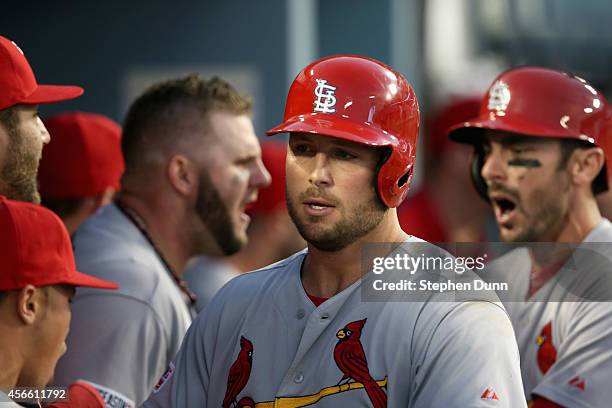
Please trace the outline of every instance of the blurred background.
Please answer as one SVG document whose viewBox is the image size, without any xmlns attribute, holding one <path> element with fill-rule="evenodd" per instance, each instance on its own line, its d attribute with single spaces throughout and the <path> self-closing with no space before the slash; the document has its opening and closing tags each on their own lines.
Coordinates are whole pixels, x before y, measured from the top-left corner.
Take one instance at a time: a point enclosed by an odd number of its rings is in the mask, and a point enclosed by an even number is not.
<svg viewBox="0 0 612 408">
<path fill-rule="evenodd" d="M 42 107 L 43 115 L 77 109 L 105 114 L 121 122 L 128 105 L 147 85 L 158 80 L 191 72 L 221 76 L 255 99 L 255 130 L 260 134 L 280 121 L 289 84 L 300 69 L 317 58 L 340 53 L 352 53 L 379 59 L 404 74 L 413 85 L 420 100 L 423 120 L 418 164 L 410 202 L 399 211 L 402 225 L 410 232 L 435 242 L 450 241 L 469 242 L 495 238 L 495 227 L 489 228 L 488 206 L 478 198 L 471 187 L 467 169 L 470 151 L 447 144 L 444 127 L 474 115 L 483 92 L 499 72 L 509 67 L 532 64 L 570 71 L 584 77 L 609 96 L 612 86 L 612 2 L 605 0 L 399 0 L 146 0 L 90 2 L 32 0 L 27 2 L 5 2 L 0 19 L 1 34 L 13 39 L 23 49 L 41 82 L 79 84 L 87 90 L 83 97 L 67 103 Z"/>
<path fill-rule="evenodd" d="M 146 0 L 90 2 L 32 0 L 27 2 L 4 2 L 0 21 L 1 33 L 17 42 L 25 52 L 40 81 L 79 84 L 86 88 L 85 96 L 69 103 L 44 107 L 43 114 L 73 109 L 99 112 L 121 121 L 129 103 L 146 85 L 159 79 L 190 72 L 200 72 L 204 75 L 221 75 L 255 98 L 255 126 L 260 134 L 281 119 L 288 85 L 301 67 L 319 57 L 340 53 L 354 53 L 379 59 L 403 73 L 415 87 L 425 118 L 454 97 L 481 93 L 500 70 L 516 65 L 535 64 L 567 70 L 580 74 L 606 92 L 610 90 L 612 58 L 612 3 L 606 0 L 268 0 Z"/>
</svg>

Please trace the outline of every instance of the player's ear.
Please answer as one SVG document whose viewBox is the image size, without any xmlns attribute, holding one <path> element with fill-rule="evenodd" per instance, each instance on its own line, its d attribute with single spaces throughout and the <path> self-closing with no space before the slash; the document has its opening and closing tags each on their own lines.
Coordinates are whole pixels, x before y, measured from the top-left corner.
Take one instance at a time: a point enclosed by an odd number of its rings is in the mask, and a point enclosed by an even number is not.
<svg viewBox="0 0 612 408">
<path fill-rule="evenodd" d="M 23 323 L 27 325 L 32 325 L 42 316 L 43 310 L 46 306 L 48 298 L 48 294 L 44 288 L 37 288 L 31 285 L 26 285 L 25 287 L 15 292 L 15 297 L 16 301 L 15 305 L 17 314 Z"/>
<path fill-rule="evenodd" d="M 579 149 L 575 150 L 572 156 L 572 163 L 570 167 L 570 176 L 574 185 L 582 185 L 590 187 L 592 183 L 600 172 L 604 164 L 605 160 L 603 150 L 598 147 L 591 147 L 593 148 Z"/>
<path fill-rule="evenodd" d="M 171 186 L 181 195 L 188 196 L 197 188 L 198 178 L 198 172 L 197 167 L 193 161 L 184 155 L 176 154 L 169 159 L 166 170 L 167 176 Z"/>
</svg>

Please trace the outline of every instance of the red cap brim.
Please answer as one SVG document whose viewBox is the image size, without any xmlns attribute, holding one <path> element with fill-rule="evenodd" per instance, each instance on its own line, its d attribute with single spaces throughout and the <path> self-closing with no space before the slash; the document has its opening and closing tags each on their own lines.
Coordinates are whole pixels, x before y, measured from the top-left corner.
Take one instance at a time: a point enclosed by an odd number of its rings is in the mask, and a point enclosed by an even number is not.
<svg viewBox="0 0 612 408">
<path fill-rule="evenodd" d="M 112 282 L 100 279 L 77 271 L 74 271 L 69 278 L 61 282 L 57 282 L 57 284 L 63 284 L 76 286 L 81 287 L 87 287 L 105 289 L 117 289 L 120 287 L 118 285 Z"/>
<path fill-rule="evenodd" d="M 76 86 L 50 85 L 38 85 L 37 89 L 27 97 L 19 101 L 19 103 L 32 105 L 58 102 L 73 99 L 81 96 L 84 92 L 83 88 Z"/>
<path fill-rule="evenodd" d="M 327 115 L 323 114 L 312 113 L 307 115 L 301 115 L 293 117 L 266 132 L 269 136 L 280 133 L 309 133 L 322 135 L 367 145 L 374 146 L 386 146 L 399 144 L 396 137 L 365 122 L 361 124 L 338 117 L 333 117 L 333 120 L 328 119 Z"/>
</svg>

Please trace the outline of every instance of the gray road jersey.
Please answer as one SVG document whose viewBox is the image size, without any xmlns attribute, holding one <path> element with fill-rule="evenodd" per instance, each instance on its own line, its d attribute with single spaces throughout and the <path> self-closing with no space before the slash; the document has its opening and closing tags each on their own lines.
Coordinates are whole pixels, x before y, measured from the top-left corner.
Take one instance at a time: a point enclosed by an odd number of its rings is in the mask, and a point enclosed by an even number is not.
<svg viewBox="0 0 612 408">
<path fill-rule="evenodd" d="M 177 356 L 143 407 L 225 407 L 236 402 L 241 406 L 270 407 L 298 407 L 315 405 L 319 407 L 526 407 L 519 370 L 518 351 L 510 322 L 502 306 L 488 301 L 452 302 L 362 302 L 359 281 L 317 307 L 310 301 L 301 284 L 300 268 L 307 252 L 302 252 L 259 271 L 242 275 L 225 286 L 192 325 Z M 353 337 L 358 340 L 338 347 L 340 337 Z M 338 364 L 350 370 L 351 376 L 345 377 Z"/>
<path fill-rule="evenodd" d="M 529 301 L 515 301 L 527 297 L 530 279 L 531 263 L 527 250 L 518 248 L 493 263 L 488 272 L 496 276 L 495 280 L 506 280 L 512 292 L 500 295 L 514 326 L 521 355 L 521 370 L 527 399 L 531 400 L 533 395 L 539 395 L 564 406 L 573 407 L 607 407 L 612 405 L 612 388 L 609 383 L 612 370 L 612 303 L 603 300 L 612 300 L 612 226 L 608 220 L 603 220 L 588 236 L 581 246 L 559 272 L 532 296 Z"/>
<path fill-rule="evenodd" d="M 190 288 L 197 296 L 197 304 L 196 306 L 198 313 L 209 303 L 217 292 L 230 280 L 236 277 L 240 272 L 225 260 L 207 256 L 199 256 L 191 259 L 186 268 L 184 274 L 184 278 Z"/>
<path fill-rule="evenodd" d="M 88 381 L 101 390 L 107 401 L 125 401 L 126 406 L 140 404 L 146 397 L 177 351 L 191 321 L 191 315 L 182 293 L 167 272 L 152 248 L 135 226 L 112 204 L 101 210 L 80 228 L 73 239 L 78 270 L 91 275 L 118 283 L 121 289 L 113 291 L 79 288 L 73 302 L 70 332 L 67 340 L 68 350 L 57 365 L 55 381 L 58 385 L 68 385 L 79 379 Z"/>
</svg>

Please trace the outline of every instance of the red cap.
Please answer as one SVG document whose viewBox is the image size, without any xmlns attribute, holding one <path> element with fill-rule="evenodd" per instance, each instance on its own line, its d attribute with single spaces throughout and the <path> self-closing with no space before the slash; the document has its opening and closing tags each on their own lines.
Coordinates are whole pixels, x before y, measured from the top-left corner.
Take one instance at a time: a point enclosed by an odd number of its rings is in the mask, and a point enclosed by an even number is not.
<svg viewBox="0 0 612 408">
<path fill-rule="evenodd" d="M 9 200 L 4 197 L 0 196 L 0 258 L 2 262 L 0 277 L 0 291 L 18 290 L 30 284 L 36 287 L 61 284 L 109 289 L 118 289 L 116 284 L 81 273 L 76 271 L 75 262 L 70 239 L 63 223 L 58 217 L 49 210 L 41 206 L 28 203 Z"/>
<path fill-rule="evenodd" d="M 18 104 L 40 104 L 56 102 L 72 99 L 82 95 L 84 91 L 81 87 L 73 86 L 47 85 L 39 85 L 30 66 L 21 49 L 12 41 L 4 37 L 0 36 L 0 110 L 2 110 Z"/>
<path fill-rule="evenodd" d="M 455 124 L 467 121 L 479 115 L 482 97 L 478 96 L 469 97 L 465 97 L 454 97 L 446 104 L 441 109 L 436 111 L 428 120 L 428 131 L 425 138 L 426 150 L 429 156 L 433 159 L 446 152 L 448 148 L 452 143 L 447 134 L 448 129 Z"/>
<path fill-rule="evenodd" d="M 45 121 L 45 125 L 51 136 L 51 141 L 44 147 L 38 173 L 39 183 L 39 192 L 43 198 L 77 198 L 94 196 L 103 192 L 108 187 L 113 187 L 117 192 L 120 187 L 120 179 L 124 169 L 124 162 L 121 150 L 121 128 L 116 122 L 104 116 L 90 113 L 75 112 L 55 116 Z"/>
<path fill-rule="evenodd" d="M 271 175 L 271 184 L 265 188 L 259 190 L 258 197 L 256 201 L 248 208 L 247 212 L 254 216 L 271 213 L 281 209 L 286 209 L 285 194 L 285 167 L 287 148 L 286 143 L 272 142 L 261 142 L 263 164 Z"/>
</svg>

